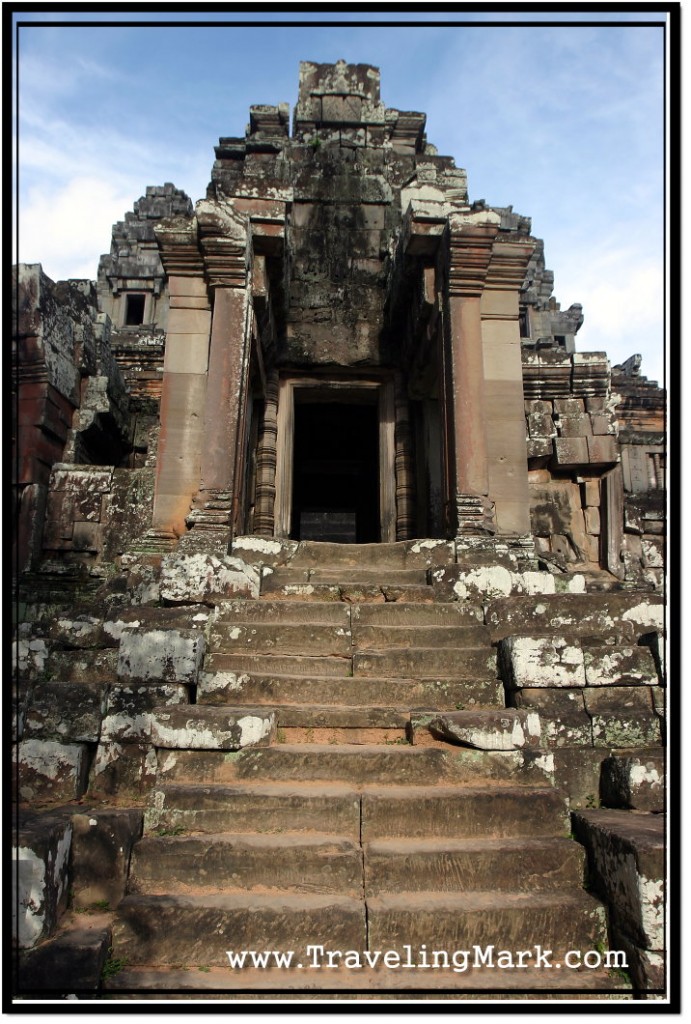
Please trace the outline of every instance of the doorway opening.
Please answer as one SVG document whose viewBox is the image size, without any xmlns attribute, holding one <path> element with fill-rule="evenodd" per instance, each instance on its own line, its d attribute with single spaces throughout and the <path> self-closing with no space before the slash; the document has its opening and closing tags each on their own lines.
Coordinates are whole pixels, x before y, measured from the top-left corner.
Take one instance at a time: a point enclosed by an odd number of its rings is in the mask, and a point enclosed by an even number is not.
<svg viewBox="0 0 691 1024">
<path fill-rule="evenodd" d="M 299 540 L 316 540 L 346 543 L 377 543 L 380 539 L 379 494 L 379 415 L 376 403 L 319 400 L 317 396 L 309 395 L 310 400 L 302 400 L 296 395 L 294 427 L 292 537 Z"/>
<path fill-rule="evenodd" d="M 273 535 L 301 540 L 318 540 L 342 543 L 375 543 L 396 541 L 396 500 L 393 381 L 389 378 L 359 378 L 286 377 L 280 381 L 277 419 L 276 480 Z"/>
</svg>

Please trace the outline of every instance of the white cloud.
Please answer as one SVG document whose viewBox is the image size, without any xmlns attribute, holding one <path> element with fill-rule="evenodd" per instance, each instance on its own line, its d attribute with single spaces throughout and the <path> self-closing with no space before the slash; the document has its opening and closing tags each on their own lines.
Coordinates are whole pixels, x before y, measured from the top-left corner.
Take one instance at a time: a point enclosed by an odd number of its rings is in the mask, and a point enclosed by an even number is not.
<svg viewBox="0 0 691 1024">
<path fill-rule="evenodd" d="M 105 179 L 86 174 L 44 192 L 32 191 L 22 205 L 19 238 L 19 262 L 41 263 L 45 272 L 55 280 L 71 277 L 96 278 L 99 255 L 109 250 L 112 224 L 123 218 L 124 213 L 132 207 L 134 197 L 132 191 Z"/>
<path fill-rule="evenodd" d="M 606 351 L 613 365 L 623 361 L 636 352 L 643 356 L 641 371 L 647 377 L 661 381 L 663 376 L 664 337 L 662 328 L 664 287 L 662 263 L 652 259 L 639 249 L 611 246 L 594 251 L 588 260 L 562 261 L 560 279 L 568 283 L 570 301 L 580 301 L 584 306 L 585 322 L 577 338 L 577 348 L 581 351 Z M 557 281 L 557 292 L 562 290 Z"/>
</svg>

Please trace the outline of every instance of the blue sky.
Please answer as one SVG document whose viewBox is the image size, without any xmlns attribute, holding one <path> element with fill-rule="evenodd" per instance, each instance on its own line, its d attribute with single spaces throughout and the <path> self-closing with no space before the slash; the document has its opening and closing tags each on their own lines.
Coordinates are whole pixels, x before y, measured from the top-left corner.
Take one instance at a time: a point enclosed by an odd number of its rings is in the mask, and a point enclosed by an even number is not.
<svg viewBox="0 0 691 1024">
<path fill-rule="evenodd" d="M 642 373 L 663 380 L 663 193 L 664 57 L 663 13 L 618 10 L 593 16 L 540 8 L 538 14 L 464 13 L 417 14 L 425 26 L 358 26 L 353 20 L 414 20 L 414 7 L 331 15 L 315 9 L 303 14 L 225 14 L 213 10 L 193 15 L 158 7 L 151 14 L 103 13 L 96 7 L 68 16 L 58 10 L 22 13 L 19 41 L 19 260 L 41 263 L 51 278 L 95 277 L 99 254 L 109 251 L 111 227 L 151 185 L 171 181 L 196 201 L 204 196 L 219 135 L 243 135 L 251 103 L 296 102 L 299 60 L 368 62 L 381 68 L 382 100 L 391 107 L 426 111 L 428 140 L 468 172 L 470 198 L 513 209 L 532 218 L 534 235 L 544 239 L 547 266 L 555 272 L 555 296 L 564 308 L 581 301 L 586 319 L 576 342 L 580 351 L 606 350 L 614 364 L 637 352 L 643 353 Z M 80 27 L 75 20 L 188 20 L 186 27 L 104 25 L 92 28 Z M 194 26 L 201 19 L 222 21 L 259 20 L 261 25 Z M 308 27 L 270 27 L 269 20 L 310 20 Z M 505 24 L 508 19 L 557 22 L 535 26 Z M 43 22 L 70 18 L 75 24 L 51 28 Z M 617 21 L 614 26 L 579 24 L 594 19 Z"/>
</svg>

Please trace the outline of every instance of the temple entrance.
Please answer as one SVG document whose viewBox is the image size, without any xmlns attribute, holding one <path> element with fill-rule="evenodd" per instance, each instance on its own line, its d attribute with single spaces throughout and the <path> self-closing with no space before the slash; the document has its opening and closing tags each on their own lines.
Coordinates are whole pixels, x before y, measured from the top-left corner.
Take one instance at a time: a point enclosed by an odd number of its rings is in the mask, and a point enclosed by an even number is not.
<svg viewBox="0 0 691 1024">
<path fill-rule="evenodd" d="M 293 500 L 291 537 L 300 540 L 317 540 L 347 543 L 371 543 L 380 541 L 379 501 L 379 418 L 376 404 L 324 401 L 298 401 L 296 401 L 293 467 Z"/>
<path fill-rule="evenodd" d="M 345 543 L 374 543 L 396 539 L 394 452 L 394 412 L 392 383 L 386 380 L 325 380 L 321 378 L 287 378 L 281 381 L 279 396 L 275 518 L 275 535 L 300 540 L 312 540 Z"/>
</svg>

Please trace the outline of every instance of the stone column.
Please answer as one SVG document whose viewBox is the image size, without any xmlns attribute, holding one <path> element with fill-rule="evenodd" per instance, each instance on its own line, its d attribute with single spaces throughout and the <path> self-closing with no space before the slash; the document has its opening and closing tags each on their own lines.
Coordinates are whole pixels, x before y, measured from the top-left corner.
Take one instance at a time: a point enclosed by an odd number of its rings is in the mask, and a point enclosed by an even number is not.
<svg viewBox="0 0 691 1024">
<path fill-rule="evenodd" d="M 267 375 L 266 398 L 263 419 L 257 453 L 257 478 L 254 533 L 263 536 L 274 536 L 274 509 L 276 489 L 277 437 L 278 432 L 277 417 L 279 384 L 277 370 Z"/>
<path fill-rule="evenodd" d="M 185 518 L 199 485 L 202 444 L 202 416 L 206 397 L 209 339 L 211 315 L 203 264 L 198 247 L 196 218 L 181 218 L 164 222 L 155 229 L 162 261 L 167 274 L 170 299 L 160 414 L 161 426 L 158 452 L 153 516 L 153 532 L 165 535 L 179 535 L 185 532 Z"/>
<path fill-rule="evenodd" d="M 486 418 L 486 446 L 489 492 L 495 507 L 497 529 L 500 534 L 525 536 L 531 533 L 529 503 L 527 452 L 519 316 L 519 294 L 535 244 L 528 237 L 512 238 L 500 237 L 495 240 L 481 302 L 484 381 L 484 403 Z"/>
<path fill-rule="evenodd" d="M 230 520 L 236 489 L 242 486 L 242 475 L 237 469 L 242 465 L 241 426 L 245 420 L 248 386 L 252 308 L 249 287 L 249 242 L 247 217 L 218 202 L 200 201 L 196 209 L 206 276 L 213 291 L 213 306 L 208 364 L 208 379 L 203 413 L 200 417 L 202 437 L 200 482 L 193 508 L 186 520 L 188 526 L 212 530 L 221 549 L 230 542 Z M 185 546 L 197 547 L 193 542 Z"/>
<path fill-rule="evenodd" d="M 448 318 L 448 339 L 450 358 L 451 415 L 453 420 L 451 434 L 452 449 L 450 462 L 454 477 L 452 497 L 456 507 L 456 535 L 471 533 L 493 533 L 495 528 L 493 508 L 489 499 L 488 468 L 484 406 L 485 401 L 481 314 L 481 297 L 491 254 L 493 241 L 498 229 L 495 223 L 479 223 L 451 215 L 449 237 Z"/>
<path fill-rule="evenodd" d="M 412 468 L 412 448 L 409 400 L 402 373 L 396 373 L 394 380 L 395 408 L 395 468 L 396 490 L 396 540 L 410 540 L 415 534 L 415 480 Z"/>
</svg>

